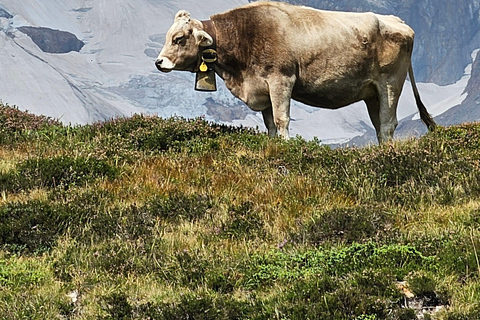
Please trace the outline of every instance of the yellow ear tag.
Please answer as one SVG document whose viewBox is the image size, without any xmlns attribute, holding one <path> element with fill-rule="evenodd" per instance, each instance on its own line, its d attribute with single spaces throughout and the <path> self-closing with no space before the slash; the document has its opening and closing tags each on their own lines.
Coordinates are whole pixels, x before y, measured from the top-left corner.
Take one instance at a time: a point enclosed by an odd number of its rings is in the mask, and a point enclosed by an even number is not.
<svg viewBox="0 0 480 320">
<path fill-rule="evenodd" d="M 206 62 L 202 62 L 199 68 L 201 72 L 205 72 L 208 71 L 208 68 L 206 64 L 204 63 Z"/>
</svg>

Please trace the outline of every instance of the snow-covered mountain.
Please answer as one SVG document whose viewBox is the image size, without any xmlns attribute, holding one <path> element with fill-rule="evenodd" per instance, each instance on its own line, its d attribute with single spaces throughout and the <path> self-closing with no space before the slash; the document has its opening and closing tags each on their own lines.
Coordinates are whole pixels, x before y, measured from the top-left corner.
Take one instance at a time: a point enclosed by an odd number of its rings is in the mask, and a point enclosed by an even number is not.
<svg viewBox="0 0 480 320">
<path fill-rule="evenodd" d="M 173 73 L 168 76 L 159 73 L 154 66 L 155 59 L 164 41 L 164 35 L 172 23 L 175 12 L 186 7 L 200 19 L 207 19 L 211 14 L 245 4 L 247 0 L 204 0 L 200 1 L 190 0 L 175 1 L 155 0 L 0 0 L 0 99 L 5 102 L 33 112 L 61 118 L 65 123 L 86 123 L 115 116 L 143 112 L 157 113 L 163 116 L 177 115 L 191 117 L 207 114 L 206 104 L 210 96 L 193 91 L 193 75 L 186 73 Z M 20 30 L 26 26 L 47 28 L 71 33 L 85 44 L 80 51 L 59 54 L 43 52 L 32 39 Z M 225 88 L 214 96 L 217 103 L 233 105 L 238 104 Z"/>
<path fill-rule="evenodd" d="M 265 128 L 260 114 L 252 112 L 229 92 L 218 78 L 219 91 L 212 93 L 194 92 L 194 75 L 187 72 L 160 73 L 155 68 L 154 61 L 164 42 L 166 32 L 172 23 L 175 13 L 180 9 L 188 9 L 196 19 L 207 19 L 210 15 L 247 3 L 247 0 L 25 0 L 0 0 L 0 101 L 25 109 L 58 118 L 67 123 L 86 123 L 116 116 L 137 113 L 155 113 L 165 117 L 176 115 L 187 117 L 204 116 L 210 120 Z M 325 143 L 340 144 L 356 138 L 358 142 L 371 140 L 373 130 L 364 104 L 360 103 L 335 111 L 312 108 L 295 102 L 292 107 L 291 135 L 300 135 L 308 139 L 316 136 Z M 452 117 L 463 112 L 458 106 L 468 100 L 477 101 L 473 97 L 480 92 L 472 80 L 469 92 L 465 91 L 472 74 L 478 74 L 466 65 L 474 63 L 472 59 L 460 62 L 465 70 L 463 76 L 456 74 L 449 78 L 425 71 L 422 60 L 413 68 L 420 69 L 420 78 L 436 80 L 441 84 L 450 83 L 447 87 L 429 83 L 419 83 L 419 90 L 429 111 L 440 118 L 451 110 L 456 110 Z M 377 11 L 397 10 L 407 12 L 394 1 L 386 0 L 357 1 L 359 6 L 352 6 L 353 1 L 299 1 L 299 3 L 320 6 L 345 5 L 326 9 L 362 10 L 362 5 L 376 6 Z M 416 108 L 409 83 L 406 83 L 399 107 L 399 118 L 403 119 L 399 128 L 399 136 L 418 129 L 406 123 L 415 123 Z M 435 31 L 442 30 L 435 21 L 435 10 L 425 6 L 425 11 Z M 414 54 L 429 57 L 424 51 L 432 45 L 425 42 L 423 47 L 417 45 Z M 473 7 L 471 16 L 478 20 L 478 7 Z M 480 47 L 469 43 L 468 51 Z M 424 30 L 416 30 L 418 35 L 429 30 L 427 25 Z M 451 70 L 440 63 L 439 70 Z M 478 0 L 464 0 L 460 2 L 471 2 L 476 4 Z"/>
</svg>

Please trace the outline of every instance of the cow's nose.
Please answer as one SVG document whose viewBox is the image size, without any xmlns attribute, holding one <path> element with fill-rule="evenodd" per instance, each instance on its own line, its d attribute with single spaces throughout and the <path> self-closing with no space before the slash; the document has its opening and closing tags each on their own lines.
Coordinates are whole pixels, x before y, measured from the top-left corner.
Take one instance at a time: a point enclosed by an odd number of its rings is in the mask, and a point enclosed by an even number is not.
<svg viewBox="0 0 480 320">
<path fill-rule="evenodd" d="M 155 64 L 157 68 L 158 69 L 160 70 L 162 66 L 163 60 L 164 59 L 157 59 L 155 63 Z"/>
</svg>

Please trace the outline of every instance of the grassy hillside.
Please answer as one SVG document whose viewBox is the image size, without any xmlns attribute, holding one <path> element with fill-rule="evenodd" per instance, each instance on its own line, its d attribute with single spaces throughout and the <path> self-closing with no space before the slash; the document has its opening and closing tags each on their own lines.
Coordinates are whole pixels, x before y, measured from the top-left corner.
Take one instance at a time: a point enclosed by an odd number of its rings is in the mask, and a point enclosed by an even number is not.
<svg viewBox="0 0 480 320">
<path fill-rule="evenodd" d="M 64 126 L 52 119 L 32 115 L 0 104 L 0 319 L 417 319 L 417 313 L 443 306 L 433 319 L 480 319 L 480 124 L 470 124 L 438 130 L 421 138 L 381 146 L 335 150 L 299 139 L 286 142 L 268 138 L 251 130 L 213 125 L 201 119 L 191 120 L 136 116 L 83 126 Z"/>
</svg>

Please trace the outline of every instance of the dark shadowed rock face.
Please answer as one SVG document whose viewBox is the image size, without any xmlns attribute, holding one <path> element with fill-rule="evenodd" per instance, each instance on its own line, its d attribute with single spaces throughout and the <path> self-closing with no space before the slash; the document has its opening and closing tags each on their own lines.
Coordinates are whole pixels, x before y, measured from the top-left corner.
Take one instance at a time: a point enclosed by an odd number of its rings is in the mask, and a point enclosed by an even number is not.
<svg viewBox="0 0 480 320">
<path fill-rule="evenodd" d="M 467 97 L 460 105 L 450 109 L 443 114 L 437 117 L 440 124 L 448 125 L 474 121 L 480 121 L 480 50 L 476 56 L 475 62 L 473 64 L 471 73 L 471 77 L 465 90 Z"/>
<path fill-rule="evenodd" d="M 10 14 L 10 13 L 5 10 L 1 8 L 0 9 L 0 18 L 5 18 L 10 19 L 14 17 Z"/>
<path fill-rule="evenodd" d="M 49 29 L 51 28 L 39 27 L 30 27 L 24 26 L 17 29 L 29 36 L 32 40 L 43 52 L 52 53 L 67 53 L 73 51 L 79 52 L 85 44 L 77 38 L 74 34 L 64 31 Z"/>
</svg>

